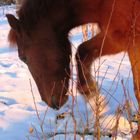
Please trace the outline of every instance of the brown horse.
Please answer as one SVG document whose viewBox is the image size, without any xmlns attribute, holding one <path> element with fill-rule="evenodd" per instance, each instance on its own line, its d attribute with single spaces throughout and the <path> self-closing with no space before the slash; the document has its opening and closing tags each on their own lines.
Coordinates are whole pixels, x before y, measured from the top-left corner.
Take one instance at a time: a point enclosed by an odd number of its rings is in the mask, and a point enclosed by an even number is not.
<svg viewBox="0 0 140 140">
<path fill-rule="evenodd" d="M 98 23 L 100 27 L 101 31 L 98 35 L 90 40 L 85 42 L 79 46 L 76 57 L 78 65 L 78 69 L 79 85 L 78 87 L 81 92 L 89 98 L 91 98 L 90 91 L 96 91 L 96 86 L 89 86 L 94 85 L 93 82 L 96 83 L 91 79 L 90 68 L 92 63 L 95 59 L 104 55 L 116 54 L 122 51 L 128 52 L 132 68 L 134 79 L 134 89 L 137 100 L 139 105 L 138 108 L 138 113 L 140 113 L 140 1 L 138 0 L 67 0 L 25 0 L 22 5 L 18 13 L 18 19 L 11 15 L 7 15 L 8 20 L 11 27 L 11 30 L 9 34 L 9 39 L 11 43 L 17 44 L 18 48 L 19 58 L 25 62 L 28 66 L 35 80 L 41 95 L 42 99 L 50 106 L 54 108 L 58 108 L 62 106 L 67 100 L 66 91 L 67 93 L 70 70 L 70 65 L 69 67 L 71 52 L 71 47 L 70 43 L 68 39 L 68 32 L 73 28 L 80 25 L 91 22 L 92 23 Z M 140 139 L 140 122 L 139 127 L 135 139 Z"/>
</svg>

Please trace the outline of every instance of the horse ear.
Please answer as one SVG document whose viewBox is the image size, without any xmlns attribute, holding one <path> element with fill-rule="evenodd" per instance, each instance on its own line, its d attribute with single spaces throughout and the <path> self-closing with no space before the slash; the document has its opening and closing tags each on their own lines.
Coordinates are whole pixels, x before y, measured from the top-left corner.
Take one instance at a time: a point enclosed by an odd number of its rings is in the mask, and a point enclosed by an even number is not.
<svg viewBox="0 0 140 140">
<path fill-rule="evenodd" d="M 18 31 L 20 26 L 19 21 L 14 15 L 10 14 L 6 14 L 6 15 L 8 22 L 13 30 Z"/>
</svg>

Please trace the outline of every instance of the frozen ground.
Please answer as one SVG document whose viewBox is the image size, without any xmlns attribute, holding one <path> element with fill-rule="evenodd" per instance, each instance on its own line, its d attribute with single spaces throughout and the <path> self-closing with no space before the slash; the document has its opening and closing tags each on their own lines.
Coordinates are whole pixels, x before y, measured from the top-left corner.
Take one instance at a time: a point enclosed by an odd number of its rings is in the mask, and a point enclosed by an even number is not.
<svg viewBox="0 0 140 140">
<path fill-rule="evenodd" d="M 53 110 L 46 105 L 45 103 L 41 101 L 38 91 L 26 65 L 21 62 L 18 58 L 17 52 L 15 48 L 9 48 L 9 45 L 7 41 L 7 36 L 9 29 L 5 15 L 7 13 L 15 13 L 14 6 L 7 6 L 3 7 L 0 7 L 0 140 L 35 140 L 46 138 L 51 140 L 53 138 L 56 140 L 62 139 L 73 140 L 75 129 L 77 134 L 76 136 L 77 140 L 85 139 L 86 140 L 92 140 L 94 139 L 92 135 L 90 135 L 94 130 L 93 128 L 95 120 L 94 116 L 96 115 L 92 112 L 89 105 L 86 106 L 84 101 L 82 97 L 78 94 L 75 98 L 74 108 L 72 109 L 72 97 L 70 97 L 68 103 L 62 108 L 58 111 Z M 137 104 L 133 92 L 132 76 L 131 71 L 130 64 L 128 59 L 127 54 L 122 53 L 117 55 L 102 58 L 101 62 L 100 73 L 98 73 L 97 80 L 99 81 L 99 85 L 101 85 L 102 97 L 106 97 L 106 102 L 109 102 L 105 107 L 101 121 L 102 133 L 108 133 L 112 132 L 115 133 L 114 129 L 115 125 L 116 118 L 119 116 L 120 120 L 118 124 L 117 140 L 128 140 L 131 138 L 129 122 L 127 120 L 127 114 L 123 107 L 125 102 L 123 85 L 121 81 L 123 80 L 125 87 L 126 91 L 131 98 L 132 113 L 134 113 L 136 109 Z M 76 46 L 82 41 L 80 29 L 75 29 L 70 36 L 72 43 Z M 33 93 L 35 97 L 36 105 L 38 110 L 39 116 L 36 115 L 36 111 L 31 90 L 30 81 L 31 81 L 33 88 Z M 98 67 L 98 60 L 93 65 L 93 75 L 95 75 L 95 72 Z M 116 110 L 119 106 L 123 110 L 121 114 L 122 115 L 118 115 Z M 65 117 L 57 118 L 57 114 L 65 113 Z M 84 130 L 87 130 L 87 125 L 89 129 L 86 133 L 85 137 L 81 137 Z M 100 139 L 107 140 L 112 139 L 107 136 L 105 136 Z M 73 118 L 72 111 L 74 111 L 74 116 Z M 76 120 L 76 129 L 74 126 Z M 67 131 L 67 135 L 63 134 Z M 41 128 L 44 132 L 43 135 Z M 42 126 L 42 121 L 44 122 Z"/>
</svg>

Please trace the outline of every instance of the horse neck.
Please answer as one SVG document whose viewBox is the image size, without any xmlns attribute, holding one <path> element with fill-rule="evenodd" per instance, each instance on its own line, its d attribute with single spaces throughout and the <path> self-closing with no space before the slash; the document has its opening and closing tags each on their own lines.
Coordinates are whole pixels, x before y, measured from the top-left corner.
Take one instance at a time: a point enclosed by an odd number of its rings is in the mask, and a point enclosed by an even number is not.
<svg viewBox="0 0 140 140">
<path fill-rule="evenodd" d="M 92 22 L 93 23 L 98 22 L 98 17 L 99 19 L 98 12 L 99 14 L 100 1 L 102 0 L 71 0 L 70 5 L 69 11 L 70 15 L 72 12 L 73 17 L 71 23 L 71 28 L 73 28 L 73 27 L 88 23 Z"/>
<path fill-rule="evenodd" d="M 64 0 L 59 0 L 49 9 L 51 14 L 51 18 L 53 22 L 51 22 L 55 25 L 52 27 L 55 27 L 55 31 L 58 31 L 59 34 L 63 34 L 63 35 L 67 36 L 68 32 L 73 28 L 77 26 L 79 26 L 83 24 L 89 23 L 93 23 L 98 22 L 100 5 L 101 1 L 104 1 L 102 0 L 68 0 L 70 1 Z M 55 12 L 56 10 L 57 12 L 57 13 Z"/>
</svg>

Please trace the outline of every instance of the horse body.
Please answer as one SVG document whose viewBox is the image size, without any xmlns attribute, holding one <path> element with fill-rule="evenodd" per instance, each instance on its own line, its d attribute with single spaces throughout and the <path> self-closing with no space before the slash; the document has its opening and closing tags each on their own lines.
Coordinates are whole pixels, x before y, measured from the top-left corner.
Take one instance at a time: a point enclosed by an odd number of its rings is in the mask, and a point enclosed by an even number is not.
<svg viewBox="0 0 140 140">
<path fill-rule="evenodd" d="M 12 15 L 7 15 L 8 20 L 11 27 L 11 30 L 9 34 L 9 39 L 11 43 L 16 43 L 18 47 L 19 57 L 26 62 L 35 80 L 42 98 L 48 105 L 54 108 L 58 108 L 62 106 L 67 100 L 66 92 L 67 92 L 70 73 L 70 68 L 69 66 L 71 54 L 71 47 L 68 38 L 68 32 L 73 28 L 80 25 L 91 22 L 99 24 L 101 31 L 98 35 L 91 39 L 81 44 L 78 48 L 76 56 L 78 72 L 78 88 L 82 94 L 86 95 L 89 99 L 91 96 L 91 91 L 97 92 L 97 88 L 95 83 L 91 77 L 90 68 L 93 61 L 100 56 L 114 54 L 124 51 L 128 52 L 132 68 L 134 79 L 134 88 L 137 100 L 139 105 L 138 112 L 140 112 L 140 42 L 140 35 L 139 37 L 140 29 L 140 1 L 138 0 L 76 0 L 29 0 L 25 0 L 22 5 L 18 13 L 19 20 Z M 137 137 L 140 137 L 140 127 L 138 130 Z"/>
</svg>

